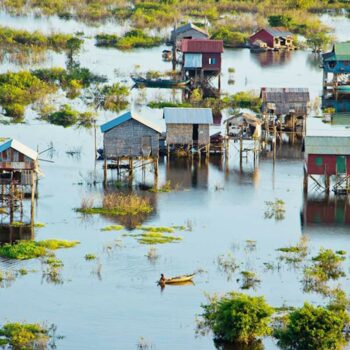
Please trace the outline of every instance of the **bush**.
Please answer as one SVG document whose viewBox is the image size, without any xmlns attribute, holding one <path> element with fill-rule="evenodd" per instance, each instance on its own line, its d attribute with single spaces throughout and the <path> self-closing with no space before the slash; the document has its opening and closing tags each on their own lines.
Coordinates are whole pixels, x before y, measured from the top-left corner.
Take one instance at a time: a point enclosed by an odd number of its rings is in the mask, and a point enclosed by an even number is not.
<svg viewBox="0 0 350 350">
<path fill-rule="evenodd" d="M 299 350 L 320 350 L 341 349 L 346 343 L 346 339 L 343 332 L 349 321 L 349 315 L 344 311 L 335 312 L 323 307 L 315 307 L 305 302 L 304 306 L 289 313 L 282 322 L 282 326 L 274 331 L 274 335 L 278 340 L 278 345 L 284 349 Z"/>
<path fill-rule="evenodd" d="M 228 342 L 251 343 L 259 337 L 268 335 L 272 332 L 269 326 L 271 316 L 273 312 L 273 308 L 268 305 L 263 297 L 253 297 L 243 294 L 232 292 L 220 298 L 216 296 L 209 298 L 209 303 L 206 305 L 201 305 L 205 312 L 201 315 L 202 319 L 198 325 L 201 331 L 206 331 L 211 330 L 217 339 Z"/>
<path fill-rule="evenodd" d="M 49 338 L 47 329 L 37 324 L 6 323 L 0 330 L 0 346 L 5 347 L 10 346 L 11 349 L 25 350 L 28 349 L 37 349 L 36 344 L 42 344 L 42 347 L 45 343 L 45 349 Z"/>
<path fill-rule="evenodd" d="M 245 43 L 248 38 L 248 34 L 236 31 L 231 30 L 229 27 L 220 27 L 219 29 L 212 34 L 212 39 L 221 40 L 225 41 L 224 42 L 224 46 L 229 47 L 234 47 L 239 46 L 245 44 Z"/>
<path fill-rule="evenodd" d="M 18 103 L 16 103 L 12 104 L 3 106 L 7 116 L 17 119 L 19 119 L 23 117 L 25 112 L 25 106 L 22 105 Z"/>
</svg>

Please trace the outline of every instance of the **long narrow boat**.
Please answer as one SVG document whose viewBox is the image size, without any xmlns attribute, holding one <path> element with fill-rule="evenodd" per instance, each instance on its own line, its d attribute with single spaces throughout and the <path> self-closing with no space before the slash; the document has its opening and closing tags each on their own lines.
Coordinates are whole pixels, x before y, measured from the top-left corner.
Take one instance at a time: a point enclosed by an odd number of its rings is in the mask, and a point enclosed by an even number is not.
<svg viewBox="0 0 350 350">
<path fill-rule="evenodd" d="M 155 87 L 160 88 L 182 88 L 187 86 L 190 82 L 190 80 L 181 80 L 161 79 L 148 79 L 141 77 L 131 77 L 137 86 Z"/>
<path fill-rule="evenodd" d="M 165 281 L 163 282 L 160 281 L 160 284 L 178 284 L 187 282 L 192 281 L 193 277 L 194 279 L 195 274 L 188 274 L 190 275 L 185 275 L 173 277 L 171 278 L 165 279 Z"/>
</svg>

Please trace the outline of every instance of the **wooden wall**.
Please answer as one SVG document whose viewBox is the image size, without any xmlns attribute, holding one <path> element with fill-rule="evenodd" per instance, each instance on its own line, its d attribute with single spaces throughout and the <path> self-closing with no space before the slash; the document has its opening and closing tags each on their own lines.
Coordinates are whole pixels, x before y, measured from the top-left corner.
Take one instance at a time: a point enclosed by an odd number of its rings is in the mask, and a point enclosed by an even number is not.
<svg viewBox="0 0 350 350">
<path fill-rule="evenodd" d="M 0 169 L 8 170 L 15 169 L 34 169 L 35 165 L 35 162 L 31 159 L 23 154 L 14 149 L 10 148 L 2 152 L 0 152 Z"/>
<path fill-rule="evenodd" d="M 193 124 L 167 124 L 166 129 L 167 127 L 166 138 L 167 144 L 191 144 L 193 141 Z M 209 128 L 209 124 L 199 124 L 198 129 L 198 144 L 202 145 L 206 145 L 210 143 Z"/>
<path fill-rule="evenodd" d="M 131 119 L 123 123 L 104 133 L 104 151 L 107 158 L 124 157 L 139 157 L 144 156 L 141 147 L 147 143 L 147 137 L 150 141 L 151 153 L 152 156 L 157 157 L 159 153 L 159 134 L 154 130 L 135 120 Z"/>
</svg>

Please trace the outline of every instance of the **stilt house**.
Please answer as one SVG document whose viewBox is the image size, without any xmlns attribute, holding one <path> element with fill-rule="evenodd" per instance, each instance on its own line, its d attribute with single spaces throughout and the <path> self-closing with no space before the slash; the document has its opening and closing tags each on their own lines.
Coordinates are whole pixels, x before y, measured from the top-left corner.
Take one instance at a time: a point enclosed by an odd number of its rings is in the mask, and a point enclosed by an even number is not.
<svg viewBox="0 0 350 350">
<path fill-rule="evenodd" d="M 282 119 L 281 121 L 287 129 L 294 130 L 298 127 L 304 130 L 306 118 L 310 110 L 310 99 L 309 90 L 306 88 L 265 88 L 261 88 L 260 97 L 262 100 L 262 112 L 264 116 L 275 117 Z"/>
<path fill-rule="evenodd" d="M 36 173 L 38 170 L 38 153 L 14 139 L 10 139 L 0 144 L 0 184 L 5 185 L 21 185 L 23 186 L 32 185 L 36 177 Z"/>
<path fill-rule="evenodd" d="M 305 177 L 304 179 L 307 183 L 307 176 L 319 175 L 324 178 L 324 187 L 328 193 L 330 186 L 330 177 L 335 175 L 335 183 L 333 189 L 336 191 L 345 190 L 348 192 L 350 189 L 350 140 L 349 134 L 344 132 L 336 135 L 307 135 L 305 138 Z"/>
<path fill-rule="evenodd" d="M 166 140 L 168 147 L 172 145 L 177 146 L 190 146 L 194 145 L 201 146 L 208 146 L 210 142 L 209 126 L 213 123 L 213 116 L 211 108 L 164 108 L 163 113 L 166 125 Z"/>
<path fill-rule="evenodd" d="M 159 136 L 161 132 L 160 128 L 149 121 L 131 112 L 128 112 L 106 123 L 101 126 L 101 130 L 103 134 L 104 155 L 105 159 L 133 158 L 142 157 L 158 157 L 159 151 Z"/>
<path fill-rule="evenodd" d="M 224 50 L 223 44 L 222 40 L 187 39 L 181 41 L 181 51 L 183 55 L 182 64 L 182 73 L 183 77 L 189 76 L 198 79 L 203 80 L 211 76 L 219 76 L 221 69 L 221 56 Z"/>
</svg>

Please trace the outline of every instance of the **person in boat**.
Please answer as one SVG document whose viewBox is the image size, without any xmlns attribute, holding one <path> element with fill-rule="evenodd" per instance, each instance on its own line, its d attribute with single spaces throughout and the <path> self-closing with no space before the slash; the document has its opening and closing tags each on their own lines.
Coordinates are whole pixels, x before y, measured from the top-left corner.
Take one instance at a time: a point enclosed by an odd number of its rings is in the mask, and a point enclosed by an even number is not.
<svg viewBox="0 0 350 350">
<path fill-rule="evenodd" d="M 166 280 L 166 279 L 163 273 L 162 272 L 161 277 L 159 281 L 160 284 L 165 284 Z"/>
</svg>

